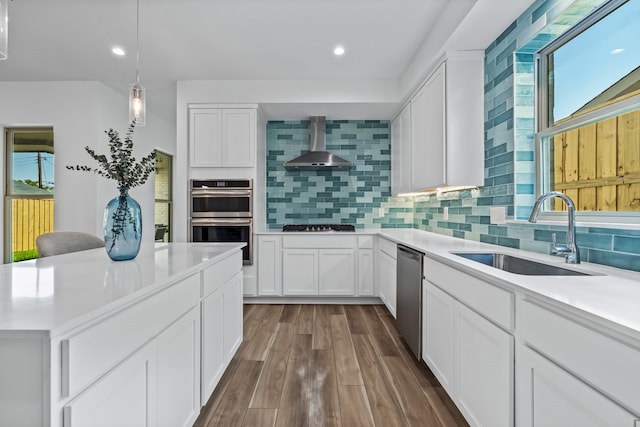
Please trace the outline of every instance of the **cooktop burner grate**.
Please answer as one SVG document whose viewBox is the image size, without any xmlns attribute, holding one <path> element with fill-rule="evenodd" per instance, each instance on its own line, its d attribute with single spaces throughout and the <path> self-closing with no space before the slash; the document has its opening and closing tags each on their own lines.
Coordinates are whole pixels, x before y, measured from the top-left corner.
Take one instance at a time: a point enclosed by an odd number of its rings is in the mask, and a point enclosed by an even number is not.
<svg viewBox="0 0 640 427">
<path fill-rule="evenodd" d="M 344 232 L 355 232 L 355 227 L 351 224 L 289 224 L 283 226 L 283 232 L 325 232 L 329 231 Z"/>
</svg>

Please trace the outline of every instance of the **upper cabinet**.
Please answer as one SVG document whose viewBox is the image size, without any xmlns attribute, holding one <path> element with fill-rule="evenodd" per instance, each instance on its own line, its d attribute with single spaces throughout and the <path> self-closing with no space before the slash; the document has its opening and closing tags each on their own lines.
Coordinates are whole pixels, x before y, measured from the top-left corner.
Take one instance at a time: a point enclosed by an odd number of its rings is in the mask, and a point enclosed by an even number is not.
<svg viewBox="0 0 640 427">
<path fill-rule="evenodd" d="M 446 66 L 443 62 L 436 70 L 414 96 L 411 100 L 411 185 L 414 190 L 427 189 L 446 185 L 446 150 L 445 111 L 446 107 L 445 88 L 445 72 Z"/>
<path fill-rule="evenodd" d="M 189 109 L 189 158 L 191 167 L 255 167 L 256 135 L 257 126 L 256 119 L 256 109 L 248 108 L 216 108 L 201 107 Z"/>
<path fill-rule="evenodd" d="M 448 56 L 434 71 L 413 95 L 409 102 L 392 123 L 392 195 L 453 186 L 482 186 L 484 181 L 483 92 L 483 52 L 472 51 Z"/>
<path fill-rule="evenodd" d="M 394 195 L 411 192 L 411 105 L 409 102 L 391 124 L 391 137 L 392 141 L 391 146 L 391 173 L 392 171 L 391 182 L 392 194 Z"/>
</svg>

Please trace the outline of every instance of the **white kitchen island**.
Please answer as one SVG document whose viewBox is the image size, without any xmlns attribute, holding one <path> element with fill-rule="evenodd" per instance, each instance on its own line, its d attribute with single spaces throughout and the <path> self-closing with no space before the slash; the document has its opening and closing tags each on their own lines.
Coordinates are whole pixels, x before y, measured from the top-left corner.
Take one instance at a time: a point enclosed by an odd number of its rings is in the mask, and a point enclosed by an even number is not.
<svg viewBox="0 0 640 427">
<path fill-rule="evenodd" d="M 0 426 L 180 426 L 193 424 L 242 340 L 242 244 L 210 244 L 173 243 L 143 245 L 139 255 L 132 261 L 112 262 L 102 248 L 0 266 Z"/>
</svg>

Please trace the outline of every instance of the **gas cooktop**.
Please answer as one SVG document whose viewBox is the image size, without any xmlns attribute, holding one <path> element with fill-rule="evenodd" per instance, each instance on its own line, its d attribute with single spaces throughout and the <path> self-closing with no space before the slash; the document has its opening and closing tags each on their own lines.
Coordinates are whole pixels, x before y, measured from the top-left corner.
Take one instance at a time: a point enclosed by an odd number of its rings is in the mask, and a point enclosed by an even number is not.
<svg viewBox="0 0 640 427">
<path fill-rule="evenodd" d="M 291 224 L 283 226 L 283 232 L 329 232 L 333 231 L 338 232 L 354 232 L 355 230 L 354 225 L 348 224 Z"/>
</svg>

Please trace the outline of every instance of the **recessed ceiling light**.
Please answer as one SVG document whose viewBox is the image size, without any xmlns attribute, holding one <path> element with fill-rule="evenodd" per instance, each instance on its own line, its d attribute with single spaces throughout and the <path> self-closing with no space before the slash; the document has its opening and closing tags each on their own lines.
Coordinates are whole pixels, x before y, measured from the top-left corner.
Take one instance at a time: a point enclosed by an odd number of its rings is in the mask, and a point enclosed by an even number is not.
<svg viewBox="0 0 640 427">
<path fill-rule="evenodd" d="M 112 53 L 118 56 L 123 56 L 125 55 L 125 51 L 120 47 L 113 47 L 112 49 Z"/>
<path fill-rule="evenodd" d="M 340 56 L 344 54 L 345 53 L 345 49 L 341 46 L 337 46 L 334 50 L 334 54 L 337 56 Z"/>
<path fill-rule="evenodd" d="M 615 49 L 614 49 L 609 53 L 613 55 L 622 53 L 625 50 L 621 48 L 617 48 Z"/>
</svg>

